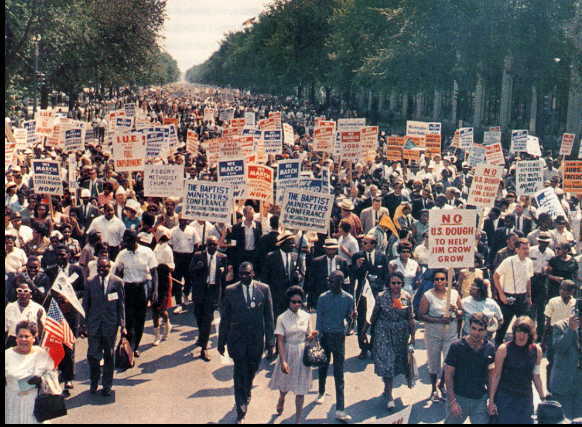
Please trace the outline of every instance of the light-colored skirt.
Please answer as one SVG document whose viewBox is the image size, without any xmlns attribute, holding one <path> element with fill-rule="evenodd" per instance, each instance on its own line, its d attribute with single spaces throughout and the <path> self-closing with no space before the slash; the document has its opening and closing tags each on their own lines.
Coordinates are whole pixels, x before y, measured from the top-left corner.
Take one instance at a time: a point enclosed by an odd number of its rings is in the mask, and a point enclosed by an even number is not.
<svg viewBox="0 0 582 427">
<path fill-rule="evenodd" d="M 289 366 L 289 374 L 284 374 L 281 370 L 280 358 L 277 360 L 269 386 L 269 388 L 283 392 L 291 392 L 297 395 L 307 395 L 311 388 L 313 380 L 312 368 L 308 367 L 303 364 L 303 356 L 305 343 L 285 343 L 285 349 L 287 356 L 287 362 Z"/>
</svg>

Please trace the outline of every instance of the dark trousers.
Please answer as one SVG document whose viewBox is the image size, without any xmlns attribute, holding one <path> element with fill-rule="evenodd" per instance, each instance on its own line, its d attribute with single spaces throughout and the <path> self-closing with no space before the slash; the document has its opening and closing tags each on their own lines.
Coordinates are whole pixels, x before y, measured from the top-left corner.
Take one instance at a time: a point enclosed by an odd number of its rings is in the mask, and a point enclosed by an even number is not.
<svg viewBox="0 0 582 427">
<path fill-rule="evenodd" d="M 545 276 L 536 274 L 532 279 L 532 297 L 534 306 L 533 310 L 535 315 L 534 318 L 537 323 L 537 335 L 540 339 L 544 336 L 545 324 L 545 317 L 544 312 L 548 301 L 547 280 Z"/>
<path fill-rule="evenodd" d="M 199 331 L 199 336 L 198 340 L 202 349 L 206 349 L 208 344 L 210 335 L 212 322 L 214 317 L 214 313 L 215 305 L 211 300 L 205 299 L 201 301 L 194 304 L 194 314 Z"/>
<path fill-rule="evenodd" d="M 101 378 L 102 378 L 103 389 L 112 389 L 114 370 L 114 356 L 116 335 L 111 336 L 97 335 L 88 337 L 88 348 L 87 359 L 89 364 L 91 385 L 97 387 Z M 104 364 L 103 371 L 100 366 L 100 361 L 103 356 Z"/>
<path fill-rule="evenodd" d="M 126 327 L 128 334 L 128 339 L 134 351 L 137 351 L 143 335 L 147 311 L 147 300 L 146 296 L 145 283 L 139 284 L 132 284 L 126 283 L 125 302 Z"/>
<path fill-rule="evenodd" d="M 526 301 L 526 295 L 524 294 L 522 295 L 514 295 L 512 296 L 516 298 L 516 302 L 512 305 L 507 305 L 501 304 L 501 308 L 504 319 L 503 323 L 497 332 L 495 341 L 497 346 L 501 345 L 503 342 L 508 329 L 512 322 L 514 317 L 518 317 L 528 315 L 529 311 L 528 305 Z M 507 294 L 508 297 L 512 295 Z"/>
<path fill-rule="evenodd" d="M 344 394 L 344 372 L 345 350 L 345 334 L 341 333 L 323 333 L 320 338 L 320 342 L 327 356 L 328 360 L 327 364 L 319 368 L 319 394 L 323 395 L 325 392 L 328 368 L 331 361 L 331 357 L 333 354 L 333 363 L 335 383 L 336 393 L 336 411 L 342 411 L 345 409 Z"/>
<path fill-rule="evenodd" d="M 357 326 L 358 344 L 361 351 L 371 351 L 372 347 L 369 342 L 366 333 L 368 328 L 367 321 L 367 297 L 362 296 L 359 301 L 357 308 L 358 315 L 357 318 Z"/>
<path fill-rule="evenodd" d="M 242 419 L 246 416 L 249 402 L 251 397 L 253 382 L 260 365 L 261 359 L 261 355 L 257 358 L 249 358 L 249 357 L 234 359 L 234 381 L 235 401 L 237 413 L 237 419 Z"/>
<path fill-rule="evenodd" d="M 183 302 L 183 295 L 189 295 L 191 287 L 189 278 L 189 266 L 192 258 L 192 254 L 184 253 L 178 253 L 174 252 L 175 269 L 172 275 L 174 279 L 180 282 L 184 281 L 184 287 L 173 281 L 173 294 L 176 300 L 176 305 L 181 305 Z"/>
<path fill-rule="evenodd" d="M 75 355 L 74 351 L 66 346 L 63 346 L 64 350 L 64 358 L 60 363 L 58 368 L 60 373 L 60 382 L 69 382 L 74 380 L 75 374 Z"/>
<path fill-rule="evenodd" d="M 108 250 L 109 258 L 114 262 L 121 249 L 120 247 L 109 246 Z"/>
</svg>

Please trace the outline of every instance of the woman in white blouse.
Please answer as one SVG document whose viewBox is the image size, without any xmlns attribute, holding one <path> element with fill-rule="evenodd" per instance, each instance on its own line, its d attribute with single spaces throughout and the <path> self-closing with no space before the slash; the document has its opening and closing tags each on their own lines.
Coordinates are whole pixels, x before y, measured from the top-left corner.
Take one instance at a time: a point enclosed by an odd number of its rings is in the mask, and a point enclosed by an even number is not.
<svg viewBox="0 0 582 427">
<path fill-rule="evenodd" d="M 172 273 L 175 269 L 175 265 L 172 250 L 168 243 L 170 239 L 170 230 L 160 225 L 157 232 L 158 234 L 158 243 L 153 251 L 158 263 L 158 301 L 153 303 L 152 308 L 155 338 L 153 343 L 154 347 L 160 345 L 160 329 L 163 329 L 163 340 L 167 340 L 171 329 L 171 325 L 168 314 L 168 308 L 172 306 Z M 162 320 L 162 326 L 160 326 L 160 317 Z"/>
<path fill-rule="evenodd" d="M 314 339 L 318 332 L 312 330 L 310 323 L 310 315 L 302 309 L 305 294 L 302 288 L 298 286 L 291 286 L 287 292 L 287 296 L 290 308 L 278 317 L 275 332 L 279 353 L 279 358 L 274 369 L 272 378 L 269 387 L 274 390 L 280 390 L 280 396 L 277 408 L 278 415 L 282 414 L 284 410 L 285 398 L 288 392 L 296 393 L 296 412 L 295 421 L 298 425 L 301 421 L 304 402 L 304 396 L 309 393 L 312 382 L 312 368 L 303 365 L 303 356 L 306 339 Z"/>
<path fill-rule="evenodd" d="M 23 279 L 17 278 L 16 287 L 16 291 L 17 301 L 7 304 L 5 311 L 5 348 L 15 347 L 16 343 L 16 327 L 20 322 L 25 321 L 35 322 L 41 330 L 46 317 L 45 309 L 40 305 L 32 301 L 32 292 L 28 285 Z"/>
<path fill-rule="evenodd" d="M 390 273 L 399 272 L 404 275 L 405 283 L 403 289 L 412 295 L 418 287 L 417 278 L 420 277 L 420 266 L 412 257 L 412 244 L 404 242 L 398 244 L 398 249 L 399 257 L 389 262 Z"/>
</svg>

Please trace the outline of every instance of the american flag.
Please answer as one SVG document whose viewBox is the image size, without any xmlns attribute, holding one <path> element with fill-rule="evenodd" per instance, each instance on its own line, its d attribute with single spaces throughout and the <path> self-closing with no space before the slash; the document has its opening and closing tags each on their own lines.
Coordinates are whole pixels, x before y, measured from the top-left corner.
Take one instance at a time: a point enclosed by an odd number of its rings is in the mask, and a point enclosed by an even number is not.
<svg viewBox="0 0 582 427">
<path fill-rule="evenodd" d="M 67 321 L 64 317 L 55 299 L 53 297 L 47 314 L 47 318 L 44 326 L 45 328 L 45 337 L 43 341 L 43 347 L 48 343 L 57 344 L 61 344 L 73 349 L 75 337 Z"/>
</svg>

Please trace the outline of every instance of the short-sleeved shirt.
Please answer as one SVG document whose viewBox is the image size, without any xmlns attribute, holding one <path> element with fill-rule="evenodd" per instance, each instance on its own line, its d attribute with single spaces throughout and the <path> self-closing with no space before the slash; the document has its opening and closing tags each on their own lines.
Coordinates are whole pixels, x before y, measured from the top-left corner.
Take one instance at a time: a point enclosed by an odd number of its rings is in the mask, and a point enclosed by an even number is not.
<svg viewBox="0 0 582 427">
<path fill-rule="evenodd" d="M 347 319 L 354 310 L 354 300 L 351 295 L 344 291 L 339 294 L 328 291 L 319 297 L 317 308 L 317 330 L 323 333 L 345 333 L 347 326 Z"/>
<path fill-rule="evenodd" d="M 124 249 L 119 253 L 115 261 L 114 271 L 119 268 L 123 271 L 123 278 L 125 283 L 142 283 L 150 279 L 150 270 L 157 267 L 158 263 L 154 254 L 150 248 L 140 245 L 139 244 L 135 252 Z"/>
<path fill-rule="evenodd" d="M 279 335 L 284 337 L 287 344 L 294 344 L 296 345 L 304 343 L 307 336 L 311 333 L 310 318 L 310 314 L 300 309 L 297 313 L 295 313 L 289 309 L 278 317 L 274 334 Z"/>
<path fill-rule="evenodd" d="M 480 349 L 474 351 L 464 338 L 453 343 L 451 346 L 445 362 L 449 366 L 455 368 L 454 383 L 454 390 L 456 395 L 471 399 L 481 399 L 487 392 L 488 374 L 495 361 L 495 346 L 487 340 Z"/>
<path fill-rule="evenodd" d="M 528 258 L 522 261 L 521 261 L 517 255 L 505 259 L 495 271 L 501 276 L 501 282 L 505 293 L 512 294 L 526 294 L 528 289 L 527 284 L 528 282 L 534 274 L 534 270 L 533 261 Z"/>
<path fill-rule="evenodd" d="M 19 305 L 18 300 L 7 305 L 5 309 L 5 333 L 9 336 L 16 336 L 16 326 L 23 321 L 31 321 L 36 323 L 40 320 L 43 325 L 47 314 L 44 309 L 40 304 L 30 301 L 27 306 L 21 312 Z"/>
<path fill-rule="evenodd" d="M 565 304 L 561 296 L 559 296 L 550 299 L 545 309 L 544 315 L 551 319 L 551 325 L 555 325 L 561 321 L 569 319 L 573 315 L 573 311 L 575 308 L 576 302 L 576 298 L 570 298 L 569 304 Z"/>
</svg>

